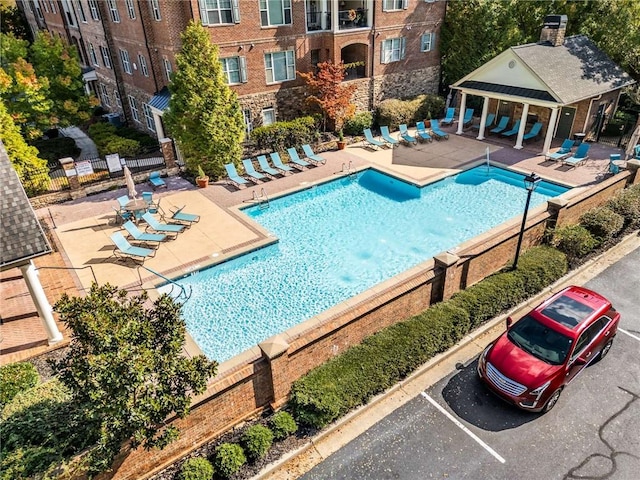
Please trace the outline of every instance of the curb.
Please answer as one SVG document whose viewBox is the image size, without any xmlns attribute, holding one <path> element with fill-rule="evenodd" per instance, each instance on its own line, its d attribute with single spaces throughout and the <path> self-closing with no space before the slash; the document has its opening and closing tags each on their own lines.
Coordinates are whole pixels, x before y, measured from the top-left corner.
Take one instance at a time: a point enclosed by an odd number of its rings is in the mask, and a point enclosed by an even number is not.
<svg viewBox="0 0 640 480">
<path fill-rule="evenodd" d="M 421 391 L 438 381 L 451 372 L 450 360 L 462 360 L 463 365 L 474 357 L 502 331 L 505 320 L 508 316 L 519 316 L 537 305 L 544 299 L 570 285 L 577 283 L 584 283 L 598 274 L 627 254 L 640 247 L 640 231 L 635 231 L 625 237 L 616 245 L 581 265 L 538 293 L 507 312 L 494 318 L 467 335 L 450 349 L 432 358 L 406 378 L 386 391 L 372 398 L 370 402 L 345 415 L 300 447 L 286 454 L 254 476 L 252 480 L 283 479 L 294 479 L 308 471 L 368 428 L 354 428 L 349 432 L 352 423 L 368 419 L 371 424 L 378 422 L 372 413 L 386 402 L 393 404 L 388 408 L 384 408 L 384 417 L 416 396 L 415 390 Z M 331 441 L 326 455 L 319 451 L 320 445 L 337 436 L 343 437 L 341 441 Z M 430 375 L 438 367 L 446 367 L 446 371 L 442 376 Z M 473 350 L 471 354 L 464 351 Z"/>
</svg>

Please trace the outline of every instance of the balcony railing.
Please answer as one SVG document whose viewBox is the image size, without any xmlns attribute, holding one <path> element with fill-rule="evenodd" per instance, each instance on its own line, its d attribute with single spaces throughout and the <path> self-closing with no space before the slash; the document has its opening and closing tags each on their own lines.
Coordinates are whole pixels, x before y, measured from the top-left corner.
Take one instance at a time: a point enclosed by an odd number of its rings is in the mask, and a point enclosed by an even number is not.
<svg viewBox="0 0 640 480">
<path fill-rule="evenodd" d="M 331 21 L 331 12 L 314 12 L 310 13 L 307 13 L 307 31 L 314 31 L 331 30 L 332 26 Z"/>
<path fill-rule="evenodd" d="M 340 30 L 369 27 L 368 22 L 368 10 L 360 8 L 354 9 L 342 10 L 338 11 L 339 27 Z"/>
</svg>

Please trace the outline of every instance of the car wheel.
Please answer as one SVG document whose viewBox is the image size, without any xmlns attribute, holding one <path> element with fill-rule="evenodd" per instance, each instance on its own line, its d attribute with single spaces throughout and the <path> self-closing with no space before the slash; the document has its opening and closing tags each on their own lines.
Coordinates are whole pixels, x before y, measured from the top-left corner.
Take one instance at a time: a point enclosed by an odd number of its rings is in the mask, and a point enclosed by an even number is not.
<svg viewBox="0 0 640 480">
<path fill-rule="evenodd" d="M 562 389 L 557 389 L 551 396 L 545 405 L 542 411 L 542 413 L 546 413 L 550 411 L 556 404 L 561 395 Z"/>
<path fill-rule="evenodd" d="M 603 359 L 609 352 L 612 346 L 613 340 L 614 339 L 610 339 L 604 346 L 600 352 L 599 354 L 598 361 Z"/>
</svg>

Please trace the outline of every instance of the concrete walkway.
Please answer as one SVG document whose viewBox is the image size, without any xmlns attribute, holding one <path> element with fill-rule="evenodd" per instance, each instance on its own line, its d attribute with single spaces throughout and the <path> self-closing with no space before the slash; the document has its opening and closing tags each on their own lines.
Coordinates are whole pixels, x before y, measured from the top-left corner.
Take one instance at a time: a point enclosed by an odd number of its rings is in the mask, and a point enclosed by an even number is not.
<svg viewBox="0 0 640 480">
<path fill-rule="evenodd" d="M 81 149 L 81 152 L 78 160 L 91 159 L 99 157 L 97 146 L 89 136 L 79 128 L 75 126 L 64 128 L 59 130 L 62 135 L 69 138 L 73 138 L 75 140 L 77 147 Z"/>
</svg>

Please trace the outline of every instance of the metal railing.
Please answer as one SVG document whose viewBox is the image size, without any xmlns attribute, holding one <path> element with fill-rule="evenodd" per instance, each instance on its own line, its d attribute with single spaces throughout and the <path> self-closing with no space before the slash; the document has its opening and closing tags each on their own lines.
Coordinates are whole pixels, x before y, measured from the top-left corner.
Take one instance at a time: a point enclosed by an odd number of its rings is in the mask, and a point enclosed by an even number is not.
<svg viewBox="0 0 640 480">
<path fill-rule="evenodd" d="M 148 267 L 140 264 L 137 268 L 137 272 L 139 277 L 140 284 L 142 285 L 142 277 L 140 271 L 141 267 L 156 276 L 162 279 L 171 285 L 171 290 L 168 294 L 177 301 L 181 301 L 181 299 L 185 299 L 181 302 L 184 303 L 190 298 L 192 293 L 192 289 L 190 287 L 188 293 L 186 288 L 182 285 L 181 285 L 158 272 Z M 173 288 L 176 287 L 181 291 L 178 295 L 173 295 Z"/>
<path fill-rule="evenodd" d="M 310 12 L 306 14 L 306 19 L 307 31 L 324 31 L 331 30 L 332 26 L 331 19 L 331 12 Z"/>
</svg>

